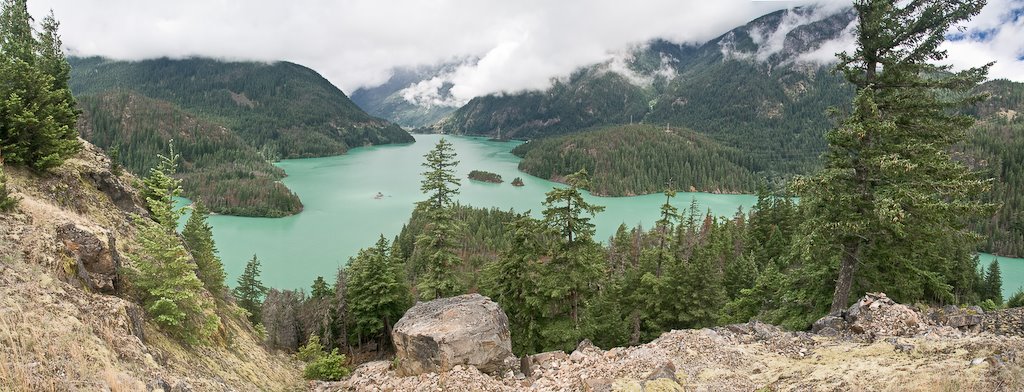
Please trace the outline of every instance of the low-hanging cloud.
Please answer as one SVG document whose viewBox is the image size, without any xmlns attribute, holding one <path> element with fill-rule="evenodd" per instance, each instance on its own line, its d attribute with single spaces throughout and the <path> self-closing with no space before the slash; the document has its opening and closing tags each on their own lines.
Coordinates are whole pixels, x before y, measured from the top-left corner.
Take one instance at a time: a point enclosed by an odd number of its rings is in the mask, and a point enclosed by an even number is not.
<svg viewBox="0 0 1024 392">
<path fill-rule="evenodd" d="M 66 47 L 74 54 L 136 60 L 166 56 L 176 58 L 199 56 L 230 60 L 291 61 L 311 67 L 348 93 L 359 87 L 373 87 L 386 81 L 396 67 L 414 68 L 455 62 L 459 65 L 443 77 L 407 91 L 412 99 L 431 100 L 438 105 L 454 105 L 480 95 L 546 88 L 553 78 L 563 77 L 581 66 L 612 61 L 621 52 L 656 37 L 680 43 L 702 43 L 773 10 L 811 4 L 849 5 L 847 0 L 750 1 L 744 0 L 694 1 L 662 0 L 628 3 L 615 0 L 518 1 L 394 0 L 304 0 L 289 2 L 262 0 L 179 0 L 171 2 L 124 0 L 31 0 L 28 7 L 37 18 L 52 8 L 58 18 Z M 990 57 L 989 49 L 1002 48 L 1015 31 L 1002 31 L 990 46 L 950 47 L 951 55 L 975 50 L 967 61 Z M 432 96 L 429 89 L 445 82 L 451 84 L 450 96 Z M 1001 77 L 1014 72 L 1013 66 L 992 70 Z M 1019 4 L 1020 0 L 991 0 L 995 3 Z M 977 26 L 988 25 L 994 17 L 987 16 Z M 1017 24 L 1016 37 L 1023 37 Z"/>
</svg>

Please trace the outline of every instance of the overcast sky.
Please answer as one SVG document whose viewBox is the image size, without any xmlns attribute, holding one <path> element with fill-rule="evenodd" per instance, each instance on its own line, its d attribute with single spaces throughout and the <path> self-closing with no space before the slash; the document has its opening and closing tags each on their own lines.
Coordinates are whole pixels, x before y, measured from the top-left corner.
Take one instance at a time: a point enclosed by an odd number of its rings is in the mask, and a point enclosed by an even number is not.
<svg viewBox="0 0 1024 392">
<path fill-rule="evenodd" d="M 29 0 L 29 9 L 38 20 L 50 9 L 54 9 L 66 47 L 74 54 L 133 60 L 161 57 L 205 56 L 231 60 L 292 61 L 315 69 L 347 93 L 359 87 L 383 84 L 394 67 L 441 64 L 468 58 L 480 59 L 462 68 L 454 90 L 462 99 L 485 94 L 546 87 L 552 77 L 564 76 L 578 67 L 604 61 L 634 45 L 659 36 L 676 42 L 701 43 L 771 11 L 812 2 L 806 1 L 692 0 L 647 0 L 627 3 L 621 0 L 245 0 Z M 962 67 L 998 60 L 991 76 L 1024 81 L 1024 0 L 991 0 L 987 9 L 972 22 L 962 39 L 948 44 L 952 63 Z M 834 8 L 849 2 L 842 0 L 819 0 Z"/>
</svg>

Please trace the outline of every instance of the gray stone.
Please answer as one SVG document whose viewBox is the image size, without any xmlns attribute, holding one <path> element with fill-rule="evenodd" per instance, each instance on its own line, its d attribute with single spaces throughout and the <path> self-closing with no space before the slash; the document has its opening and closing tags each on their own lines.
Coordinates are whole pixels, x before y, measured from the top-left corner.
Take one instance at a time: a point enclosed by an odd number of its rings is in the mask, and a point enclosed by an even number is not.
<svg viewBox="0 0 1024 392">
<path fill-rule="evenodd" d="M 613 385 L 614 381 L 612 379 L 603 377 L 595 377 L 582 380 L 582 390 L 586 392 L 613 392 Z"/>
<path fill-rule="evenodd" d="M 676 375 L 677 369 L 671 361 L 667 361 L 654 370 L 644 378 L 647 380 L 668 379 L 673 381 L 678 382 Z"/>
<path fill-rule="evenodd" d="M 456 365 L 474 366 L 484 373 L 501 374 L 512 356 L 508 318 L 498 305 L 486 297 L 476 294 L 470 294 L 418 303 L 412 308 L 395 324 L 391 335 L 395 346 L 398 365 L 396 371 L 401 377 L 449 370 Z"/>
<path fill-rule="evenodd" d="M 121 266 L 121 258 L 116 249 L 115 237 L 111 234 L 102 229 L 94 229 L 83 227 L 73 223 L 69 223 L 56 227 L 56 238 L 64 244 L 64 252 L 74 263 L 73 268 L 67 268 L 66 271 L 75 275 L 67 277 L 69 283 L 82 285 L 92 291 L 108 294 L 117 294 L 120 290 L 121 281 L 118 271 Z"/>
<path fill-rule="evenodd" d="M 819 319 L 813 323 L 811 332 L 817 334 L 821 334 L 821 331 L 825 329 L 829 329 L 835 332 L 846 330 L 848 326 L 847 322 L 841 317 L 837 315 L 829 315 Z"/>
</svg>

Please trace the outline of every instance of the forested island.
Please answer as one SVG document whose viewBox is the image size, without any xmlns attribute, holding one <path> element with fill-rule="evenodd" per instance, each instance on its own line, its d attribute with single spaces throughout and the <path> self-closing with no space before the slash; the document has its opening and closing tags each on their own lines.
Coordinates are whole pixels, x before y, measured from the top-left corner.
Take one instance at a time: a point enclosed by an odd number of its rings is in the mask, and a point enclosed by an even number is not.
<svg viewBox="0 0 1024 392">
<path fill-rule="evenodd" d="M 519 165 L 520 170 L 535 176 L 562 182 L 566 176 L 582 168 L 593 174 L 587 189 L 595 195 L 628 196 L 661 192 L 670 182 L 676 189 L 718 193 L 752 193 L 757 187 L 758 177 L 749 166 L 749 157 L 737 149 L 726 147 L 707 137 L 685 129 L 660 127 L 649 125 L 617 125 L 564 136 L 536 139 L 512 149 L 512 153 L 523 158 Z"/>
<path fill-rule="evenodd" d="M 503 182 L 501 176 L 495 173 L 485 171 L 477 170 L 473 170 L 469 173 L 468 178 L 478 181 L 498 184 Z"/>
</svg>

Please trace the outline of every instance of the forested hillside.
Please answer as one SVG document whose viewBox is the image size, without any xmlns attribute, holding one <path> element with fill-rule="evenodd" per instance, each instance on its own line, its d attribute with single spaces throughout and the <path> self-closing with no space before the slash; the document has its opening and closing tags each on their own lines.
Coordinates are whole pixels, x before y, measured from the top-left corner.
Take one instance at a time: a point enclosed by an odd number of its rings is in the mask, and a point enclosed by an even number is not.
<svg viewBox="0 0 1024 392">
<path fill-rule="evenodd" d="M 112 61 L 95 58 L 72 58 L 71 87 L 76 96 L 86 96 L 112 90 L 132 90 L 146 96 L 175 103 L 185 110 L 226 126 L 272 159 L 309 157 L 341 154 L 349 148 L 374 144 L 413 142 L 411 136 L 393 124 L 368 115 L 351 102 L 343 93 L 313 70 L 291 63 L 222 62 L 210 59 L 186 59 L 182 60 L 160 59 L 131 62 Z"/>
<path fill-rule="evenodd" d="M 168 154 L 170 140 L 174 140 L 175 151 L 181 155 L 179 170 L 186 196 L 193 200 L 200 200 L 212 210 L 226 214 L 252 216 L 285 216 L 301 211 L 302 205 L 297 196 L 278 181 L 285 176 L 284 171 L 273 165 L 253 147 L 223 125 L 213 123 L 183 111 L 173 103 L 145 97 L 133 92 L 110 92 L 92 96 L 81 97 L 78 102 L 83 113 L 79 123 L 81 136 L 106 149 L 117 162 L 131 172 L 143 174 L 158 163 L 157 154 Z"/>
<path fill-rule="evenodd" d="M 352 147 L 380 144 L 413 142 L 412 137 L 398 126 L 366 114 L 333 85 L 312 70 L 292 63 L 230 63 L 207 59 L 161 59 L 132 62 L 113 61 L 94 58 L 71 58 L 71 86 L 83 112 L 81 127 L 83 137 L 107 150 L 117 150 L 117 160 L 134 173 L 144 176 L 154 163 L 156 153 L 167 151 L 168 141 L 173 138 L 184 159 L 181 171 L 185 193 L 190 197 L 200 197 L 217 213 L 252 216 L 285 216 L 301 211 L 302 206 L 296 195 L 278 182 L 285 174 L 269 163 L 274 160 L 342 154 Z"/>
<path fill-rule="evenodd" d="M 737 149 L 724 147 L 710 138 L 685 129 L 660 127 L 648 125 L 608 126 L 597 130 L 556 137 L 537 139 L 516 147 L 512 152 L 524 158 L 519 165 L 520 170 L 542 178 L 558 180 L 582 168 L 593 174 L 589 191 L 599 195 L 620 196 L 646 194 L 663 191 L 670 182 L 675 189 L 709 192 L 754 192 L 759 178 L 751 171 L 749 158 Z"/>
<path fill-rule="evenodd" d="M 965 158 L 973 165 L 984 169 L 984 174 L 993 178 L 993 187 L 986 200 L 999 204 L 998 208 L 992 217 L 976 224 L 979 232 L 985 236 L 984 250 L 995 254 L 1019 257 L 1024 254 L 1024 84 L 1002 80 L 993 80 L 979 87 L 978 91 L 989 93 L 992 98 L 981 103 L 973 110 L 974 114 L 982 119 L 974 127 L 965 150 Z"/>
<path fill-rule="evenodd" d="M 807 57 L 825 43 L 841 37 L 853 19 L 853 14 L 846 11 L 828 15 L 819 10 L 806 8 L 778 11 L 759 18 L 698 47 L 655 40 L 625 57 L 626 71 L 613 67 L 614 61 L 583 68 L 564 81 L 556 81 L 547 91 L 478 97 L 435 126 L 438 131 L 459 134 L 477 134 L 529 139 L 577 131 L 597 125 L 637 123 L 688 128 L 707 135 L 727 146 L 736 148 L 747 154 L 753 170 L 771 177 L 807 172 L 818 165 L 817 157 L 826 145 L 822 134 L 833 125 L 825 111 L 831 106 L 841 106 L 852 97 L 852 89 L 822 63 Z"/>
</svg>

